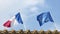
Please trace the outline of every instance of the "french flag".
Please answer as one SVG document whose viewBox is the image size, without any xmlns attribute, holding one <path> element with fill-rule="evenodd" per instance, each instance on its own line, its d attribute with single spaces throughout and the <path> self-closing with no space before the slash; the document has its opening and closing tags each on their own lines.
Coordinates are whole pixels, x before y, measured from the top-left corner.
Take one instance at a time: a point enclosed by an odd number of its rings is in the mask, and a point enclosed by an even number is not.
<svg viewBox="0 0 60 34">
<path fill-rule="evenodd" d="M 8 28 L 12 26 L 13 25 L 16 20 L 17 22 L 17 23 L 21 24 L 19 23 L 23 24 L 23 22 L 20 15 L 20 12 L 17 13 L 17 14 L 10 19 L 6 21 L 3 25 L 3 26 Z"/>
</svg>

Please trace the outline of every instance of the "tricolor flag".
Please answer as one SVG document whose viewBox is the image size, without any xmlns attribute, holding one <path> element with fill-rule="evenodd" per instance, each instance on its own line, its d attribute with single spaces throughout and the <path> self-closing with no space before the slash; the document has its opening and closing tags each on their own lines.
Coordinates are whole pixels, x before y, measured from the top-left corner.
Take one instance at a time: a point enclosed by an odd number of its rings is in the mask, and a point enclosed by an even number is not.
<svg viewBox="0 0 60 34">
<path fill-rule="evenodd" d="M 49 22 L 47 21 L 54 22 L 50 13 L 51 12 L 43 12 L 45 13 L 41 13 L 41 14 L 37 16 L 37 21 L 38 21 L 40 26 L 44 25 L 42 24 Z"/>
<path fill-rule="evenodd" d="M 14 23 L 14 21 L 18 21 L 16 22 L 19 23 L 23 24 L 23 22 L 21 18 L 19 11 L 17 14 L 10 19 L 6 21 L 3 25 L 5 27 L 11 27 Z"/>
</svg>

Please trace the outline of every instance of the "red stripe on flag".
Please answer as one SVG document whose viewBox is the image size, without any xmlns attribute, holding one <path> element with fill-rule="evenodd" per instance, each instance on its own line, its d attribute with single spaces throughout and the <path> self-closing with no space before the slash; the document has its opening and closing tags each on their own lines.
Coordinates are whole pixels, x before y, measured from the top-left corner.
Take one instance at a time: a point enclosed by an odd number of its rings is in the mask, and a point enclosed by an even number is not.
<svg viewBox="0 0 60 34">
<path fill-rule="evenodd" d="M 9 20 L 2 25 L 5 27 L 11 27 L 11 21 Z"/>
</svg>

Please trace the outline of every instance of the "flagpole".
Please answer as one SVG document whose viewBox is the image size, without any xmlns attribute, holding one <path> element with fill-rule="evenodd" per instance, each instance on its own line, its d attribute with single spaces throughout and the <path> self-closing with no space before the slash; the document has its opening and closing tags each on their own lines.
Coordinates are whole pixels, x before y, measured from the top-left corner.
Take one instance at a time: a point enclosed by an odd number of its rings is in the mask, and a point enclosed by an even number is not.
<svg viewBox="0 0 60 34">
<path fill-rule="evenodd" d="M 56 24 L 54 22 L 53 24 L 55 27 L 55 31 L 57 29 L 56 26 Z"/>
<path fill-rule="evenodd" d="M 26 30 L 25 24 L 23 24 L 25 29 Z"/>
</svg>

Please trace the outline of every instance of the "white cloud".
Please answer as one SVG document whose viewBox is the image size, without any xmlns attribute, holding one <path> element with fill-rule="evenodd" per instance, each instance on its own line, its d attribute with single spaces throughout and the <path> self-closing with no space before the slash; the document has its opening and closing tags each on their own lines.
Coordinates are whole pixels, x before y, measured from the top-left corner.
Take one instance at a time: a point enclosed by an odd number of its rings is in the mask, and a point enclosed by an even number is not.
<svg viewBox="0 0 60 34">
<path fill-rule="evenodd" d="M 38 10 L 38 7 L 34 7 L 30 8 L 30 11 L 34 12 Z"/>
<path fill-rule="evenodd" d="M 43 5 L 44 5 L 45 1 L 46 0 L 40 0 L 40 4 Z"/>
<path fill-rule="evenodd" d="M 44 5 L 45 1 L 43 0 L 23 0 L 21 4 L 23 6 L 21 7 L 26 7 L 31 5 L 35 5 L 40 4 L 41 6 Z"/>
</svg>

